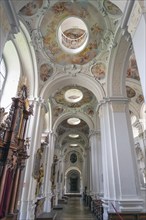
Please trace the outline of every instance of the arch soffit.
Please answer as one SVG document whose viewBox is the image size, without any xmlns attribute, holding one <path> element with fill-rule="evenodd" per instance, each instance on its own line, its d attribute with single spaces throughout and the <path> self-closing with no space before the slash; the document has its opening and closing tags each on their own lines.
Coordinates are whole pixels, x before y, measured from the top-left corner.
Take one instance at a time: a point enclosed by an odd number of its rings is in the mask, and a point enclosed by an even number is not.
<svg viewBox="0 0 146 220">
<path fill-rule="evenodd" d="M 59 143 L 62 143 L 63 139 L 70 134 L 70 131 L 68 131 L 64 133 L 59 139 Z M 84 135 L 85 134 L 79 131 L 77 133 L 82 137 L 86 144 L 87 142 L 88 144 L 88 138 Z M 72 139 L 75 140 L 77 139 Z"/>
<path fill-rule="evenodd" d="M 55 79 L 52 80 L 54 81 L 48 81 L 48 82 L 43 88 L 41 91 L 40 95 L 43 99 L 47 100 L 50 95 L 54 93 L 55 93 L 56 89 L 57 91 L 59 87 L 60 89 L 66 86 L 73 85 L 81 86 L 84 87 L 89 90 L 94 94 L 98 101 L 102 100 L 105 95 L 105 93 L 100 83 L 90 78 L 89 76 L 82 73 L 79 74 L 75 76 L 70 76 L 62 73 L 61 76 L 57 76 L 59 77 Z M 59 75 L 61 74 L 57 74 Z"/>
<path fill-rule="evenodd" d="M 72 171 L 73 170 L 78 171 L 81 176 L 81 172 L 79 168 L 74 166 L 72 166 L 68 168 L 65 172 L 65 176 L 67 176 L 68 172 Z"/>
<path fill-rule="evenodd" d="M 114 43 L 112 44 L 116 45 L 112 48 L 109 61 L 107 77 L 106 90 L 108 96 L 125 96 L 125 91 L 126 77 L 126 73 L 128 66 L 129 59 L 131 52 L 130 54 L 130 49 L 131 43 L 130 38 L 128 33 L 121 33 L 124 31 L 121 29 L 119 29 L 114 40 Z"/>
<path fill-rule="evenodd" d="M 55 132 L 60 123 L 70 117 L 77 117 L 85 121 L 89 127 L 90 129 L 94 129 L 94 124 L 92 120 L 88 117 L 86 117 L 88 116 L 80 112 L 76 112 L 75 114 L 71 113 L 67 113 L 58 117 L 56 121 L 55 120 L 53 127 L 53 129 Z"/>
<path fill-rule="evenodd" d="M 13 40 L 17 49 L 17 51 L 21 64 L 22 71 L 22 75 L 26 76 L 27 80 L 29 80 L 28 85 L 29 89 L 29 93 L 30 97 L 36 97 L 38 93 L 38 78 L 37 69 L 36 58 L 33 46 L 29 43 L 31 40 L 29 33 L 23 22 L 20 19 L 20 29 L 21 31 L 17 34 L 15 35 L 15 39 Z"/>
<path fill-rule="evenodd" d="M 79 153 L 82 158 L 83 159 L 84 159 L 83 155 L 85 154 L 85 150 L 82 146 L 78 145 L 80 146 L 76 149 L 73 149 L 69 148 L 67 144 L 66 144 L 63 150 L 63 153 L 66 149 L 68 150 L 64 153 L 64 157 L 66 157 L 66 155 L 72 151 L 75 151 Z M 84 152 L 81 152 L 81 148 L 83 151 Z"/>
</svg>

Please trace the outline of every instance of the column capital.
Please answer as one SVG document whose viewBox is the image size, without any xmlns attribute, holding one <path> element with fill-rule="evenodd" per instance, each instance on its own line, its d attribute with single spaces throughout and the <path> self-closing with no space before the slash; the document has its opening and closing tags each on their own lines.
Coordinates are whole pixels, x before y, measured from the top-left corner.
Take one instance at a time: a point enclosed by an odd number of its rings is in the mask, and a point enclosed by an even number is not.
<svg viewBox="0 0 146 220">
<path fill-rule="evenodd" d="M 101 131 L 100 133 L 100 130 L 90 130 L 89 133 L 89 137 L 88 135 L 89 138 L 96 135 L 100 135 Z"/>
<path fill-rule="evenodd" d="M 41 105 L 45 103 L 45 100 L 41 97 L 33 97 L 35 98 L 30 98 L 30 100 L 35 101 L 33 102 L 39 105 Z"/>
<path fill-rule="evenodd" d="M 104 99 L 99 102 L 97 111 L 99 111 L 100 107 L 108 103 L 108 104 L 112 104 L 112 108 L 114 112 L 119 112 L 124 110 L 125 108 L 125 103 L 126 105 L 129 101 L 130 100 L 126 97 L 118 97 L 114 96 L 116 97 L 108 97 L 102 98 Z"/>
<path fill-rule="evenodd" d="M 86 148 L 87 151 L 91 151 L 91 146 L 89 146 L 87 147 Z"/>
</svg>

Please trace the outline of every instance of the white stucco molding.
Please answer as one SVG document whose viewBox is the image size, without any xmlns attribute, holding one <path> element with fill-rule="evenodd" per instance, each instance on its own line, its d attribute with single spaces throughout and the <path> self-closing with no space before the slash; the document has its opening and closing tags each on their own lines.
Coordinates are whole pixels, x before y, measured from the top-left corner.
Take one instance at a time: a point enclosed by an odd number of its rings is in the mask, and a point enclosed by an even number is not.
<svg viewBox="0 0 146 220">
<path fill-rule="evenodd" d="M 66 86 L 73 85 L 81 86 L 86 88 L 92 92 L 94 94 L 98 101 L 102 100 L 102 99 L 105 95 L 103 88 L 100 83 L 96 81 L 89 76 L 82 73 L 79 74 L 75 76 L 68 75 L 64 74 L 58 74 L 58 78 L 54 79 L 52 80 L 54 81 L 48 81 L 41 91 L 40 94 L 40 96 L 46 100 L 53 94 L 58 90 L 58 88 L 60 89 Z"/>
</svg>

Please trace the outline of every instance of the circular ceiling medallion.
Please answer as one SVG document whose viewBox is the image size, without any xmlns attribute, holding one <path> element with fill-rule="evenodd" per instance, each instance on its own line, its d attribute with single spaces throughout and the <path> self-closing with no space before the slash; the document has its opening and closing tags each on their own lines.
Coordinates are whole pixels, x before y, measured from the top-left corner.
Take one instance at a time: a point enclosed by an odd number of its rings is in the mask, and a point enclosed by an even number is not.
<svg viewBox="0 0 146 220">
<path fill-rule="evenodd" d="M 53 69 L 50 65 L 46 64 L 42 64 L 40 68 L 40 76 L 41 80 L 45 82 L 46 81 L 50 78 L 48 77 L 51 77 L 53 73 Z"/>
<path fill-rule="evenodd" d="M 66 91 L 64 95 L 64 96 L 66 100 L 67 101 L 71 103 L 76 103 L 80 101 L 83 97 L 83 94 L 81 90 L 77 89 L 70 89 Z"/>
<path fill-rule="evenodd" d="M 136 94 L 135 90 L 128 86 L 126 86 L 127 97 L 129 98 L 133 98 Z"/>
<path fill-rule="evenodd" d="M 80 124 L 81 120 L 78 118 L 69 118 L 67 121 L 68 124 L 72 125 L 76 125 Z"/>
<path fill-rule="evenodd" d="M 77 144 L 71 144 L 69 145 L 73 147 L 74 145 L 74 147 L 79 145 Z"/>
<path fill-rule="evenodd" d="M 69 137 L 72 138 L 78 138 L 80 136 L 77 134 L 69 134 Z"/>
<path fill-rule="evenodd" d="M 68 17 L 63 21 L 59 27 L 58 32 L 58 38 L 60 45 L 62 48 L 64 50 L 69 53 L 74 54 L 81 52 L 85 47 L 88 41 L 89 35 L 89 33 L 86 25 L 82 19 L 75 17 Z"/>
<path fill-rule="evenodd" d="M 96 79 L 101 80 L 105 78 L 105 73 L 106 69 L 104 64 L 102 63 L 98 63 L 96 64 L 92 67 L 91 71 L 95 78 L 98 78 Z"/>
<path fill-rule="evenodd" d="M 102 40 L 104 37 L 106 30 L 106 24 L 105 19 L 99 11 L 88 1 L 62 1 L 60 2 L 52 1 L 52 7 L 49 8 L 44 15 L 40 24 L 40 30 L 42 37 L 43 42 L 42 43 L 42 51 L 52 62 L 57 63 L 62 65 L 75 64 L 83 65 L 89 62 L 99 54 L 103 43 Z"/>
</svg>

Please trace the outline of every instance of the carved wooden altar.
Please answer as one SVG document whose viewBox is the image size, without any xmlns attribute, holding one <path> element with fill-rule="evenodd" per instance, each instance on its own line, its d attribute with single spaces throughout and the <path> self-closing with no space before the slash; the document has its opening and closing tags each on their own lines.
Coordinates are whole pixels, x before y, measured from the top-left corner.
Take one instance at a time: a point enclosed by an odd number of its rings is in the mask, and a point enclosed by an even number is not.
<svg viewBox="0 0 146 220">
<path fill-rule="evenodd" d="M 29 144 L 29 140 L 27 137 L 25 140 L 25 135 L 26 131 L 27 123 L 29 117 L 32 113 L 32 105 L 29 104 L 27 97 L 27 89 L 24 84 L 21 89 L 18 97 L 12 98 L 12 104 L 8 115 L 5 121 L 1 123 L 0 128 L 0 190 L 0 218 L 6 219 L 11 216 L 16 216 L 18 211 L 17 208 L 18 197 L 21 191 L 20 187 L 21 171 L 25 166 L 25 162 L 28 157 L 27 152 L 27 148 Z"/>
</svg>

